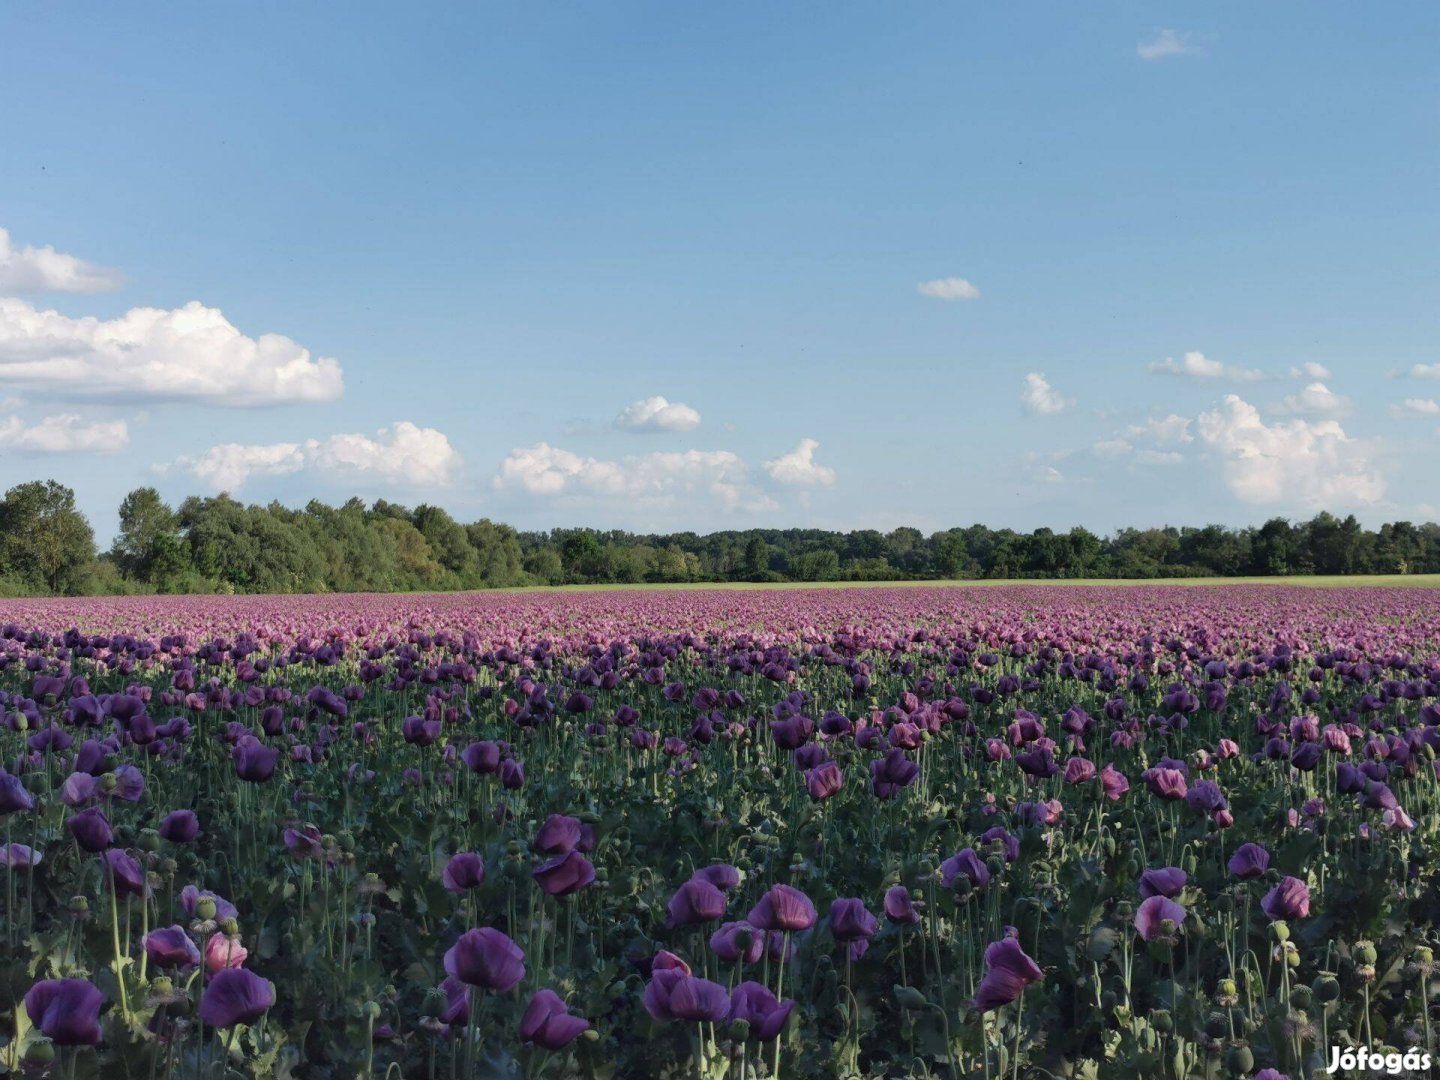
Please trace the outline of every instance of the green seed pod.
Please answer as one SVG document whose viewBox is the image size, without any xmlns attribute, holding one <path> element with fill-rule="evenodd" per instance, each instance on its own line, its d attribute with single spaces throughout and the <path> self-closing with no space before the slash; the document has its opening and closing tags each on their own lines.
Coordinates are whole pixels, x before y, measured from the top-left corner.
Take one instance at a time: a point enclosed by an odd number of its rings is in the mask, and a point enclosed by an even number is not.
<svg viewBox="0 0 1440 1080">
<path fill-rule="evenodd" d="M 227 917 L 219 921 L 218 926 L 221 932 L 227 936 L 232 938 L 238 936 L 240 931 L 237 920 L 231 917 Z"/>
<path fill-rule="evenodd" d="M 1250 1048 L 1245 1045 L 1235 1045 L 1230 1048 L 1225 1055 L 1224 1060 L 1225 1067 L 1233 1076 L 1240 1077 L 1248 1076 L 1254 1068 L 1254 1056 Z"/>
<path fill-rule="evenodd" d="M 149 852 L 154 852 L 159 850 L 161 842 L 157 830 L 147 828 L 141 831 L 138 838 L 138 846 L 143 850 Z"/>
<path fill-rule="evenodd" d="M 1434 959 L 1434 950 L 1427 946 L 1419 946 L 1415 949 L 1414 956 L 1416 962 L 1424 964 L 1432 963 Z"/>
<path fill-rule="evenodd" d="M 1214 906 L 1217 912 L 1224 914 L 1232 913 L 1235 909 L 1235 902 L 1233 896 L 1228 893 L 1222 893 L 1214 900 Z"/>
<path fill-rule="evenodd" d="M 1174 1031 L 1174 1024 L 1170 1011 L 1162 1009 L 1155 1009 L 1150 1012 L 1149 1019 L 1155 1030 L 1163 1034 L 1168 1034 Z"/>
<path fill-rule="evenodd" d="M 997 877 L 1002 874 L 1005 868 L 1005 862 L 1003 856 L 997 854 L 993 854 L 986 859 L 986 865 L 992 877 Z"/>
<path fill-rule="evenodd" d="M 40 1066 L 47 1066 L 53 1062 L 56 1056 L 55 1046 L 47 1040 L 39 1040 L 31 1043 L 27 1048 L 24 1055 L 24 1061 L 28 1064 Z"/>
<path fill-rule="evenodd" d="M 1215 1012 L 1208 1016 L 1205 1023 L 1205 1033 L 1215 1039 L 1223 1038 L 1229 1031 L 1229 1023 L 1228 1018 L 1224 1013 Z"/>
<path fill-rule="evenodd" d="M 1291 1003 L 1297 1009 L 1308 1012 L 1312 1008 L 1314 995 L 1310 987 L 1301 984 L 1294 987 L 1291 992 Z"/>
<path fill-rule="evenodd" d="M 68 909 L 71 914 L 78 917 L 82 917 L 88 915 L 89 911 L 89 902 L 88 898 L 82 895 L 78 895 L 71 898 L 68 903 Z"/>
<path fill-rule="evenodd" d="M 1182 867 L 1192 878 L 1195 874 L 1198 867 L 1198 861 L 1193 851 L 1186 853 L 1182 863 Z"/>
<path fill-rule="evenodd" d="M 203 897 L 197 901 L 195 913 L 197 918 L 203 921 L 209 921 L 214 919 L 217 911 L 215 901 L 211 898 L 207 897 Z"/>
<path fill-rule="evenodd" d="M 362 1007 L 362 1015 L 368 1020 L 373 1022 L 379 1019 L 382 1013 L 380 1005 L 374 1001 L 366 1001 Z"/>
<path fill-rule="evenodd" d="M 1271 931 L 1274 938 L 1280 943 L 1288 942 L 1290 937 L 1290 933 L 1287 922 L 1281 921 L 1277 921 L 1271 924 Z"/>
<path fill-rule="evenodd" d="M 1376 963 L 1378 954 L 1374 944 L 1367 940 L 1362 940 L 1356 944 L 1353 955 L 1357 965 L 1366 966 L 1372 966 Z"/>
</svg>

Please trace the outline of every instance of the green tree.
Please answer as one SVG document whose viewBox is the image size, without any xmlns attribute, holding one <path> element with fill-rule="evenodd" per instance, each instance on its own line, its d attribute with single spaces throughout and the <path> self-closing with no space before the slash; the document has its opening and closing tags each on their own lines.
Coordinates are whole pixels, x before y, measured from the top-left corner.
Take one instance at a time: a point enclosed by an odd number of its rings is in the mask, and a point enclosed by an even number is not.
<svg viewBox="0 0 1440 1080">
<path fill-rule="evenodd" d="M 8 574 L 33 587 L 60 594 L 77 594 L 86 590 L 90 568 L 97 557 L 93 533 L 88 522 L 76 507 L 73 490 L 51 480 L 24 483 L 10 489 L 0 503 L 0 573 Z"/>
</svg>

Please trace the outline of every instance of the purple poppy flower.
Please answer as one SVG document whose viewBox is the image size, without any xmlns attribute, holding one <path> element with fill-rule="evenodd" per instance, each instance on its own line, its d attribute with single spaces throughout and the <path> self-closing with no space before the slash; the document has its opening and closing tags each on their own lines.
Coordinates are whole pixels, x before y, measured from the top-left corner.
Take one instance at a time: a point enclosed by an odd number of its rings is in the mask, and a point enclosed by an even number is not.
<svg viewBox="0 0 1440 1080">
<path fill-rule="evenodd" d="M 762 930 L 789 932 L 803 931 L 813 926 L 818 916 L 814 905 L 803 892 L 786 884 L 775 884 L 751 910 L 745 921 Z"/>
<path fill-rule="evenodd" d="M 691 975 L 691 969 L 684 960 L 672 953 L 662 950 L 652 960 L 650 978 L 644 993 L 643 1002 L 648 1013 L 657 1021 L 667 1022 L 675 1018 L 670 1009 L 670 995 L 680 980 Z"/>
<path fill-rule="evenodd" d="M 833 761 L 827 761 L 806 772 L 805 779 L 807 791 L 812 799 L 819 801 L 829 798 L 841 790 L 843 783 L 843 773 L 839 765 Z"/>
<path fill-rule="evenodd" d="M 32 1024 L 57 1046 L 98 1045 L 104 1037 L 98 1017 L 104 1001 L 102 993 L 88 981 L 80 979 L 44 980 L 32 986 L 25 996 L 25 1008 Z"/>
<path fill-rule="evenodd" d="M 1064 772 L 1064 778 L 1066 783 L 1074 785 L 1088 781 L 1096 775 L 1097 769 L 1093 762 L 1083 757 L 1073 757 L 1067 761 Z"/>
<path fill-rule="evenodd" d="M 524 953 L 510 938 L 500 931 L 492 928 L 481 928 L 466 931 L 443 957 L 446 972 L 466 984 L 504 993 L 517 985 L 525 975 Z"/>
<path fill-rule="evenodd" d="M 246 734 L 236 742 L 231 754 L 236 774 L 239 778 L 248 782 L 259 783 L 269 781 L 274 774 L 278 760 L 279 751 L 267 746 L 254 736 Z"/>
<path fill-rule="evenodd" d="M 139 862 L 121 849 L 111 848 L 101 854 L 106 879 L 118 895 L 146 896 L 148 891 L 146 874 Z"/>
<path fill-rule="evenodd" d="M 896 885 L 887 890 L 884 900 L 884 910 L 887 920 L 893 923 L 904 925 L 912 925 L 921 921 L 921 916 L 912 899 L 908 889 L 901 885 Z"/>
<path fill-rule="evenodd" d="M 1209 815 L 1228 808 L 1228 803 L 1219 785 L 1209 780 L 1202 780 L 1190 786 L 1184 797 L 1187 807 L 1194 812 Z"/>
<path fill-rule="evenodd" d="M 976 992 L 975 1007 L 982 1014 L 1017 1000 L 1023 993 L 1026 986 L 1043 978 L 1043 970 L 1023 950 L 1018 940 L 1012 937 L 1007 937 L 986 947 L 984 958 L 987 970 Z"/>
<path fill-rule="evenodd" d="M 731 993 L 729 1019 L 733 1021 L 744 1020 L 749 1026 L 749 1036 L 761 1042 L 766 1042 L 776 1038 L 784 1027 L 794 1007 L 794 1001 L 789 999 L 781 1003 L 770 990 L 758 982 L 746 981 L 737 985 Z"/>
<path fill-rule="evenodd" d="M 239 1024 L 251 1025 L 267 1012 L 277 1002 L 274 984 L 242 967 L 221 969 L 213 975 L 205 988 L 199 1009 L 199 1017 L 212 1028 L 229 1028 Z"/>
<path fill-rule="evenodd" d="M 184 928 L 178 925 L 152 931 L 144 937 L 143 944 L 150 961 L 162 969 L 197 966 L 202 962 L 199 950 Z"/>
<path fill-rule="evenodd" d="M 548 1051 L 560 1050 L 591 1026 L 587 1020 L 571 1015 L 564 1000 L 551 989 L 540 989 L 534 994 L 521 1019 L 520 1034 L 522 1041 L 530 1042 Z"/>
<path fill-rule="evenodd" d="M 500 767 L 500 776 L 502 787 L 508 790 L 518 790 L 523 787 L 525 778 L 523 766 L 520 761 L 512 758 L 504 761 Z"/>
<path fill-rule="evenodd" d="M 1272 921 L 1288 920 L 1308 917 L 1309 912 L 1310 894 L 1307 885 L 1298 878 L 1286 876 L 1261 899 L 1261 908 Z"/>
<path fill-rule="evenodd" d="M 672 896 L 667 907 L 667 927 L 671 929 L 714 921 L 724 917 L 727 904 L 725 894 L 708 881 L 695 876 L 680 886 Z"/>
<path fill-rule="evenodd" d="M 1114 768 L 1113 764 L 1108 764 L 1101 770 L 1100 777 L 1103 790 L 1107 798 L 1113 801 L 1119 801 L 1130 789 L 1129 781 L 1125 776 Z"/>
<path fill-rule="evenodd" d="M 589 885 L 595 880 L 596 872 L 591 862 L 577 851 L 571 851 L 539 866 L 532 872 L 532 876 L 544 891 L 551 896 L 564 896 L 569 895 Z"/>
<path fill-rule="evenodd" d="M 324 852 L 323 835 L 315 825 L 305 825 L 300 829 L 286 828 L 282 834 L 282 841 L 288 852 L 294 857 L 300 859 L 312 858 L 319 859 Z"/>
<path fill-rule="evenodd" d="M 1148 869 L 1143 872 L 1139 884 L 1139 891 L 1142 898 L 1147 899 L 1154 896 L 1174 898 L 1182 891 L 1189 877 L 1184 870 L 1174 867 L 1167 867 L 1158 869 Z"/>
<path fill-rule="evenodd" d="M 991 876 L 988 866 L 973 848 L 966 847 L 941 863 L 942 886 L 948 890 L 953 889 L 958 879 L 963 876 L 967 879 L 973 888 L 983 888 L 991 882 Z"/>
<path fill-rule="evenodd" d="M 863 900 L 856 898 L 840 898 L 833 901 L 830 910 L 830 931 L 835 940 L 848 946 L 851 960 L 855 960 L 863 956 L 878 927 L 878 921 L 864 906 Z"/>
<path fill-rule="evenodd" d="M 1188 787 L 1185 775 L 1179 769 L 1156 766 L 1146 770 L 1142 776 L 1152 793 L 1163 799 L 1172 800 L 1183 800 L 1188 792 Z"/>
<path fill-rule="evenodd" d="M 555 855 L 564 854 L 577 849 L 581 843 L 582 833 L 582 822 L 577 818 L 552 813 L 542 824 L 532 842 L 532 848 L 538 852 Z"/>
<path fill-rule="evenodd" d="M 202 900 L 210 900 L 215 906 L 215 919 L 220 920 L 228 918 L 236 919 L 240 916 L 234 904 L 218 894 L 208 890 L 202 890 L 191 883 L 183 888 L 180 897 L 182 908 L 192 919 L 197 917 L 198 904 Z"/>
<path fill-rule="evenodd" d="M 456 854 L 449 859 L 442 872 L 442 883 L 447 890 L 458 895 L 479 887 L 485 881 L 485 865 L 481 855 L 473 852 L 463 852 Z"/>
<path fill-rule="evenodd" d="M 1136 911 L 1134 922 L 1137 931 L 1145 942 L 1163 938 L 1167 932 L 1164 923 L 1171 922 L 1177 931 L 1182 925 L 1187 914 L 1185 907 L 1162 895 L 1156 895 L 1143 900 Z"/>
<path fill-rule="evenodd" d="M 492 741 L 479 741 L 470 744 L 460 753 L 461 760 L 469 770 L 478 774 L 493 774 L 499 772 L 501 760 L 501 751 L 499 745 Z"/>
<path fill-rule="evenodd" d="M 103 812 L 97 807 L 91 807 L 67 819 L 66 826 L 80 847 L 87 852 L 96 853 L 105 851 L 113 841 L 113 831 Z"/>
<path fill-rule="evenodd" d="M 27 845 L 16 843 L 11 843 L 7 845 L 0 845 L 0 867 L 12 868 L 24 868 L 38 865 L 43 859 L 43 854 Z"/>
<path fill-rule="evenodd" d="M 739 961 L 749 965 L 759 962 L 763 955 L 766 942 L 766 934 L 745 922 L 734 921 L 722 924 L 710 937 L 709 942 L 711 949 L 721 960 L 732 963 Z"/>
<path fill-rule="evenodd" d="M 161 837 L 173 843 L 189 843 L 197 838 L 199 831 L 199 824 L 197 815 L 192 810 L 182 809 L 170 812 L 163 820 L 158 830 Z"/>
<path fill-rule="evenodd" d="M 735 866 L 721 863 L 708 866 L 696 871 L 692 877 L 707 881 L 723 892 L 728 893 L 737 887 L 741 883 L 742 877 L 739 870 Z"/>
<path fill-rule="evenodd" d="M 1268 870 L 1270 863 L 1270 855 L 1264 847 L 1255 843 L 1245 843 L 1236 849 L 1228 863 L 1229 873 L 1243 879 L 1251 879 L 1260 877 Z"/>
<path fill-rule="evenodd" d="M 24 785 L 20 777 L 10 774 L 0 767 L 0 815 L 33 809 L 35 805 L 34 799 Z"/>
<path fill-rule="evenodd" d="M 709 980 L 689 975 L 683 975 L 670 986 L 666 1006 L 671 1019 L 700 1022 L 720 1022 L 728 1016 L 730 1009 L 730 997 L 724 986 Z"/>
<path fill-rule="evenodd" d="M 89 773 L 76 771 L 70 774 L 61 786 L 61 801 L 66 805 L 72 807 L 82 807 L 96 798 L 99 786 L 97 779 Z"/>
</svg>

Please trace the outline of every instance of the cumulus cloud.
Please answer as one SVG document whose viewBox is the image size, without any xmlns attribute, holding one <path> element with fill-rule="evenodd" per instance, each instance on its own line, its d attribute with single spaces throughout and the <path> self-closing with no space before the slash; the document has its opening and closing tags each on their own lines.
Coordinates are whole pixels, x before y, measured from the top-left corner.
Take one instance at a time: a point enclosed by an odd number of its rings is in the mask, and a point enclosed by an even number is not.
<svg viewBox="0 0 1440 1080">
<path fill-rule="evenodd" d="M 1126 458 L 1131 464 L 1152 466 L 1181 464 L 1186 458 L 1177 450 L 1164 448 L 1191 443 L 1195 439 L 1190 430 L 1193 420 L 1174 414 L 1161 418 L 1151 418 L 1140 424 L 1130 425 L 1125 432 L 1109 439 L 1097 441 L 1092 447 L 1092 452 L 1101 457 L 1113 459 Z"/>
<path fill-rule="evenodd" d="M 819 441 L 805 437 L 795 449 L 765 463 L 764 469 L 774 482 L 787 486 L 808 488 L 829 487 L 834 483 L 836 476 L 833 469 L 819 464 L 814 460 L 815 451 L 820 447 Z"/>
<path fill-rule="evenodd" d="M 1411 377 L 1427 379 L 1434 378 L 1440 378 L 1440 362 L 1429 364 L 1414 364 L 1409 371 Z"/>
<path fill-rule="evenodd" d="M 126 421 L 85 422 L 79 415 L 66 413 L 45 418 L 36 423 L 28 424 L 18 417 L 12 416 L 0 421 L 0 453 L 9 450 L 45 454 L 90 453 L 116 453 L 126 448 L 130 440 Z"/>
<path fill-rule="evenodd" d="M 1159 444 L 1188 443 L 1193 441 L 1193 436 L 1190 432 L 1191 419 L 1175 414 L 1170 414 L 1163 418 L 1151 418 L 1142 424 L 1129 426 L 1129 435 L 1152 439 Z"/>
<path fill-rule="evenodd" d="M 1153 61 L 1176 56 L 1195 54 L 1201 51 L 1197 46 L 1191 43 L 1189 35 L 1173 29 L 1163 28 L 1157 30 L 1150 39 L 1137 43 L 1136 52 L 1139 57 L 1148 61 Z"/>
<path fill-rule="evenodd" d="M 1440 402 L 1430 399 L 1411 398 L 1406 400 L 1400 405 L 1392 406 L 1391 413 L 1397 417 L 1412 416 L 1440 416 Z"/>
<path fill-rule="evenodd" d="M 402 421 L 378 432 L 375 438 L 362 434 L 338 434 L 322 440 L 312 439 L 296 443 L 216 445 L 198 456 L 178 458 L 173 467 L 186 470 L 216 490 L 238 490 L 253 477 L 286 475 L 307 471 L 370 477 L 398 486 L 441 487 L 452 482 L 463 461 L 442 432 Z"/>
<path fill-rule="evenodd" d="M 1150 370 L 1159 373 L 1195 378 L 1226 379 L 1241 381 L 1253 381 L 1263 378 L 1263 373 L 1257 370 L 1237 368 L 1208 358 L 1200 351 L 1188 351 L 1179 362 L 1172 358 L 1150 363 Z"/>
<path fill-rule="evenodd" d="M 754 487 L 747 465 L 732 451 L 659 452 L 613 460 L 604 460 L 580 455 L 542 442 L 512 450 L 503 461 L 493 483 L 498 489 L 522 491 L 534 496 L 555 497 L 582 496 L 623 498 L 650 502 L 667 501 L 685 495 L 711 496 L 725 509 L 773 510 L 775 504 Z"/>
<path fill-rule="evenodd" d="M 1218 407 L 1199 416 L 1195 424 L 1202 442 L 1222 458 L 1224 480 L 1233 494 L 1246 503 L 1295 505 L 1309 509 L 1372 504 L 1383 498 L 1386 484 L 1375 465 L 1373 446 L 1347 436 L 1336 420 L 1307 421 L 1299 418 L 1271 425 L 1265 424 L 1256 408 L 1232 393 Z"/>
<path fill-rule="evenodd" d="M 1025 386 L 1020 398 L 1025 411 L 1033 415 L 1051 415 L 1061 412 L 1072 403 L 1061 396 L 1041 373 L 1030 373 L 1025 376 Z"/>
<path fill-rule="evenodd" d="M 917 284 L 917 290 L 922 296 L 947 301 L 971 301 L 979 298 L 980 290 L 968 280 L 960 277 L 948 277 L 925 281 Z"/>
<path fill-rule="evenodd" d="M 15 246 L 7 229 L 0 228 L 0 292 L 13 293 L 103 293 L 119 288 L 124 283 L 123 275 L 117 270 L 96 265 L 70 255 L 57 252 L 53 247 Z"/>
<path fill-rule="evenodd" d="M 1352 406 L 1348 399 L 1331 391 L 1323 382 L 1315 381 L 1306 386 L 1300 393 L 1284 397 L 1275 410 L 1282 414 L 1324 416 L 1344 416 Z"/>
<path fill-rule="evenodd" d="M 1331 378 L 1331 371 L 1323 365 L 1312 361 L 1290 368 L 1289 375 L 1293 378 L 1307 378 L 1319 380 L 1325 380 Z"/>
<path fill-rule="evenodd" d="M 244 335 L 218 310 L 193 301 L 177 309 L 135 308 L 114 319 L 73 318 L 12 298 L 0 298 L 0 383 L 73 396 L 198 401 L 221 406 L 253 406 L 295 402 L 333 401 L 343 394 L 342 370 L 335 359 L 317 356 L 280 334 Z"/>
<path fill-rule="evenodd" d="M 617 416 L 614 422 L 616 428 L 634 433 L 680 432 L 693 430 L 700 425 L 701 417 L 696 409 L 681 403 L 672 403 L 662 396 L 655 396 L 632 403 Z"/>
</svg>

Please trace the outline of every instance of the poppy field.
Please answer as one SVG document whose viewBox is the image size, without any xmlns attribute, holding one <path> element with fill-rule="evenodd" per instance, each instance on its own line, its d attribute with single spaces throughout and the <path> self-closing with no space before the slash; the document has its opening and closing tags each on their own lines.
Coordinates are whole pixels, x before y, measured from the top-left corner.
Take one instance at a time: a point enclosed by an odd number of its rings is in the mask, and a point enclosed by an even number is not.
<svg viewBox="0 0 1440 1080">
<path fill-rule="evenodd" d="M 0 623 L 0 1075 L 40 1077 L 550 1078 L 583 1077 L 1290 1078 L 1324 1075 L 1334 1048 L 1368 1048 L 1409 1069 L 1434 1050 L 1440 801 L 1440 593 L 1409 588 L 1023 587 L 104 599 L 7 601 Z"/>
</svg>

